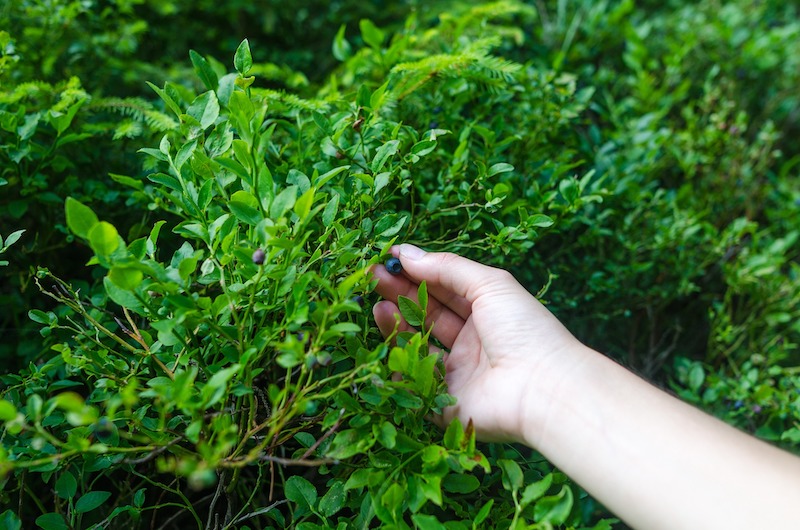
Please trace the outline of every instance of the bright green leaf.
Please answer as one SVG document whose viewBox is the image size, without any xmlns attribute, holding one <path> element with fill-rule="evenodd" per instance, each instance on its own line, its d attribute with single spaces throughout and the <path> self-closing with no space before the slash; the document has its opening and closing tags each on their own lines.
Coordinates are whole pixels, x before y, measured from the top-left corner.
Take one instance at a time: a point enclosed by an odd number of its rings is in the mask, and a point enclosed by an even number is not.
<svg viewBox="0 0 800 530">
<path fill-rule="evenodd" d="M 345 38 L 346 25 L 342 24 L 340 27 L 333 41 L 332 48 L 333 56 L 338 60 L 343 62 L 349 58 L 352 52 L 350 43 Z"/>
<path fill-rule="evenodd" d="M 114 284 L 123 289 L 133 291 L 140 285 L 143 280 L 143 273 L 139 269 L 127 267 L 113 266 L 109 272 L 109 278 Z"/>
<path fill-rule="evenodd" d="M 248 39 L 244 39 L 238 46 L 234 56 L 234 65 L 236 70 L 243 76 L 247 75 L 253 64 L 253 62 Z"/>
<path fill-rule="evenodd" d="M 399 140 L 390 140 L 378 148 L 370 166 L 371 171 L 375 174 L 379 173 L 389 159 L 391 157 L 396 154 L 399 148 L 400 142 Z"/>
<path fill-rule="evenodd" d="M 71 197 L 67 197 L 65 204 L 65 208 L 67 224 L 70 230 L 79 237 L 87 240 L 89 231 L 100 221 L 92 210 L 75 199 Z"/>
<path fill-rule="evenodd" d="M 13 403 L 6 400 L 0 399 L 0 421 L 9 421 L 15 419 L 17 414 L 17 410 Z"/>
<path fill-rule="evenodd" d="M 571 489 L 565 484 L 559 493 L 553 496 L 544 497 L 538 501 L 534 507 L 534 517 L 538 523 L 548 522 L 554 525 L 561 525 L 566 521 L 572 509 L 573 501 L 573 495 Z"/>
<path fill-rule="evenodd" d="M 363 19 L 359 21 L 359 26 L 363 40 L 367 45 L 376 50 L 380 49 L 385 38 L 385 33 L 376 26 L 373 22 L 368 19 Z"/>
<path fill-rule="evenodd" d="M 208 91 L 195 98 L 187 110 L 187 114 L 199 122 L 204 130 L 214 124 L 219 116 L 220 108 L 219 102 L 216 95 L 213 91 Z"/>
<path fill-rule="evenodd" d="M 418 327 L 422 325 L 424 320 L 424 314 L 421 308 L 413 300 L 401 295 L 398 298 L 398 304 L 401 314 L 408 324 L 414 327 Z"/>
<path fill-rule="evenodd" d="M 509 459 L 500 459 L 496 462 L 502 471 L 502 482 L 504 489 L 511 491 L 517 491 L 523 486 L 523 473 L 518 463 Z"/>
<path fill-rule="evenodd" d="M 205 58 L 193 50 L 189 51 L 190 58 L 195 70 L 195 72 L 208 90 L 216 90 L 219 82 L 217 74 L 214 71 L 211 66 Z"/>
<path fill-rule="evenodd" d="M 96 224 L 89 230 L 88 235 L 89 242 L 92 249 L 98 257 L 108 257 L 120 247 L 120 240 L 119 235 L 115 227 L 109 223 L 103 221 Z"/>
</svg>

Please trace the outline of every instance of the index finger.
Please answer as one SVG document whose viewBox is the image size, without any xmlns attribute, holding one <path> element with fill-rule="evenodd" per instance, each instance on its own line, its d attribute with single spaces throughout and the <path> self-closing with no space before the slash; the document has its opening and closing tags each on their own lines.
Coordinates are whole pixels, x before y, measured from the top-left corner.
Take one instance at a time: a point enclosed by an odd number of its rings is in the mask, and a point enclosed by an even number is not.
<svg viewBox="0 0 800 530">
<path fill-rule="evenodd" d="M 429 253 L 413 245 L 402 244 L 392 249 L 400 260 L 406 275 L 417 283 L 426 281 L 429 291 L 442 303 L 465 319 L 470 315 L 472 302 L 510 274 L 505 271 L 484 265 L 452 253 Z"/>
</svg>

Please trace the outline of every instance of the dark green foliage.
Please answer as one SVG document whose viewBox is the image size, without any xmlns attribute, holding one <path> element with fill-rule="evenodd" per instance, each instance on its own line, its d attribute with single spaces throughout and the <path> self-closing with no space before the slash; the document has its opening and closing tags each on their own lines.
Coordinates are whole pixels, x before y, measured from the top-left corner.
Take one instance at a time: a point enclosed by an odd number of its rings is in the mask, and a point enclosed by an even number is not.
<svg viewBox="0 0 800 530">
<path fill-rule="evenodd" d="M 398 335 L 396 348 L 380 339 L 365 302 L 376 302 L 368 268 L 386 262 L 389 245 L 406 241 L 512 269 L 585 342 L 622 360 L 727 421 L 794 450 L 798 447 L 797 371 L 800 322 L 798 147 L 800 28 L 795 7 L 779 2 L 668 2 L 634 7 L 633 2 L 331 2 L 117 2 L 107 5 L 63 0 L 49 3 L 17 1 L 0 12 L 0 137 L 0 241 L 3 317 L 0 473 L 3 479 L 1 526 L 11 528 L 433 528 L 611 527 L 612 518 L 535 452 L 508 445 L 476 445 L 471 426 L 455 423 L 442 433 L 425 418 L 450 403 L 441 378 L 442 364 L 427 348 L 428 330 Z M 428 291 L 421 285 L 418 304 L 404 297 L 398 302 L 407 322 L 422 327 Z"/>
</svg>

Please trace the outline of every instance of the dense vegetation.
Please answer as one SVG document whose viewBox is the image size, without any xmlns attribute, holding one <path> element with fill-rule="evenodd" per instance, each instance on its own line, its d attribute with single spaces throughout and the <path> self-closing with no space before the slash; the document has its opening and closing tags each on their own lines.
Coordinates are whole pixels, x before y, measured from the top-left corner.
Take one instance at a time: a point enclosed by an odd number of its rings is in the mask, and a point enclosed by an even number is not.
<svg viewBox="0 0 800 530">
<path fill-rule="evenodd" d="M 800 233 L 800 21 L 797 3 L 769 0 L 634 2 L 630 1 L 362 2 L 22 0 L 0 6 L 0 289 L 1 371 L 0 527 L 7 528 L 485 528 L 616 527 L 612 516 L 539 455 L 519 446 L 476 444 L 470 428 L 455 423 L 442 433 L 424 419 L 450 402 L 423 333 L 399 337 L 397 346 L 385 343 L 371 321 L 369 307 L 377 300 L 367 268 L 384 260 L 390 244 L 405 241 L 510 268 L 579 338 L 718 417 L 795 452 L 800 448 L 800 271 L 797 240 Z M 426 293 L 403 306 L 408 321 L 423 321 Z"/>
</svg>

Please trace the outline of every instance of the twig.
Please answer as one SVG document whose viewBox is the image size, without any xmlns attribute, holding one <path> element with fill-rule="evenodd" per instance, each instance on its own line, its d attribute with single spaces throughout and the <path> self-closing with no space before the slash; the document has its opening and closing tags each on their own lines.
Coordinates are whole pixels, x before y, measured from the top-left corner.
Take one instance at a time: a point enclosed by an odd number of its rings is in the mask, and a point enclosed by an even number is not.
<svg viewBox="0 0 800 530">
<path fill-rule="evenodd" d="M 311 446 L 307 450 L 301 457 L 301 460 L 304 460 L 314 452 L 324 440 L 330 436 L 339 427 L 344 410 L 343 408 L 340 412 L 339 417 L 330 429 L 322 436 Z"/>
<path fill-rule="evenodd" d="M 299 459 L 290 459 L 268 455 L 262 455 L 258 458 L 261 460 L 277 463 L 284 466 L 294 466 L 313 467 L 317 467 L 328 464 L 336 464 L 340 461 L 336 459 L 324 458 L 311 460 Z"/>
<path fill-rule="evenodd" d="M 219 498 L 224 488 L 224 484 L 226 473 L 224 470 L 219 474 L 218 483 L 215 494 L 211 500 L 209 508 L 209 512 L 206 526 L 206 530 L 211 530 L 212 520 L 214 516 L 214 509 Z M 218 524 L 214 524 L 214 528 L 217 528 Z"/>
<path fill-rule="evenodd" d="M 240 517 L 231 523 L 231 526 L 266 513 L 267 513 L 278 506 L 287 502 L 286 498 L 281 500 L 277 501 L 270 505 Z"/>
<path fill-rule="evenodd" d="M 153 459 L 165 451 L 171 446 L 184 439 L 182 435 L 168 442 L 166 445 L 156 448 L 148 454 L 142 457 L 135 459 L 127 459 L 122 462 L 124 464 L 136 465 L 147 462 Z"/>
</svg>

